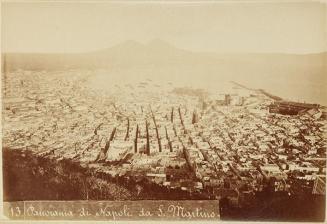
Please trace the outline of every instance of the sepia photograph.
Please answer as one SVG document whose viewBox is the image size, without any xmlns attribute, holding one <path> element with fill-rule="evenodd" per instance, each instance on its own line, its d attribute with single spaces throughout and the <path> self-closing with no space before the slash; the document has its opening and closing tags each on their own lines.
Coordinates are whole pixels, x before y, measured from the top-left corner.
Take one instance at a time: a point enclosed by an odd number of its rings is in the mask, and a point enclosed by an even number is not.
<svg viewBox="0 0 327 224">
<path fill-rule="evenodd" d="M 163 221 L 325 222 L 326 204 L 327 92 L 327 1 L 294 0 L 258 1 L 253 0 L 211 1 L 182 0 L 134 1 L 75 1 L 5 1 L 1 2 L 1 127 L 2 141 L 1 160 L 1 205 L 4 221 L 68 220 L 81 221 Z"/>
</svg>

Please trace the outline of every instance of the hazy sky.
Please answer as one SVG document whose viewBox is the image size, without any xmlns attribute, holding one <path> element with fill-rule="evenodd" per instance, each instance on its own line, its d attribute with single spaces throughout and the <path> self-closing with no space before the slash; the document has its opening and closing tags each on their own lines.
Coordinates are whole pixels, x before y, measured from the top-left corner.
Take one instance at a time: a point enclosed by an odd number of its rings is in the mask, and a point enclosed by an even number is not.
<svg viewBox="0 0 327 224">
<path fill-rule="evenodd" d="M 7 52 L 82 52 L 109 47 L 127 40 L 135 40 L 144 43 L 155 38 L 160 38 L 178 47 L 196 51 L 233 52 L 272 52 L 295 53 L 309 53 L 326 51 L 327 25 L 326 4 L 317 2 L 289 2 L 279 3 L 275 0 L 275 3 L 264 2 L 260 3 L 196 3 L 188 4 L 179 2 L 166 4 L 154 3 L 106 3 L 102 2 L 90 3 L 19 3 L 8 2 L 2 4 L 2 51 Z"/>
</svg>

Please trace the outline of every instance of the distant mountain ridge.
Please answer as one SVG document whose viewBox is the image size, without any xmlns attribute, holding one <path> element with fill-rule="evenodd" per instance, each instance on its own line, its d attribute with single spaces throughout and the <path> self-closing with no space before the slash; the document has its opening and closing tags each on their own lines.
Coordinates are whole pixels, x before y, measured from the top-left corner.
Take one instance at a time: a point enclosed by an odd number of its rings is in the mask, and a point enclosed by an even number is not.
<svg viewBox="0 0 327 224">
<path fill-rule="evenodd" d="M 169 81 L 181 86 L 192 86 L 196 88 L 219 89 L 225 86 L 218 86 L 224 81 L 237 81 L 252 88 L 262 88 L 284 98 L 292 97 L 296 100 L 305 100 L 309 102 L 317 102 L 327 104 L 327 53 L 308 54 L 304 55 L 268 53 L 238 53 L 224 54 L 204 52 L 194 52 L 177 48 L 170 44 L 161 40 L 154 40 L 146 44 L 139 43 L 134 41 L 127 41 L 102 50 L 85 53 L 57 54 L 17 54 L 13 53 L 3 54 L 2 60 L 4 72 L 13 71 L 18 69 L 27 70 L 43 70 L 48 71 L 74 69 L 89 69 L 93 70 L 102 69 L 114 80 L 124 80 L 128 81 L 149 78 L 159 81 Z"/>
<path fill-rule="evenodd" d="M 194 52 L 177 48 L 170 44 L 159 39 L 155 39 L 145 44 L 130 40 L 123 42 L 112 47 L 101 50 L 83 53 L 6 53 L 2 55 L 2 62 L 7 71 L 18 69 L 29 70 L 56 70 L 85 68 L 88 69 L 109 69 L 117 67 L 123 68 L 132 67 L 157 66 L 178 65 L 197 65 L 202 64 L 205 66 L 225 66 L 226 63 L 234 66 L 238 63 L 252 64 L 257 65 L 271 63 L 271 66 L 285 63 L 291 66 L 295 63 L 300 63 L 301 65 L 314 66 L 324 66 L 326 59 L 327 53 L 309 54 L 305 55 L 266 53 L 239 53 L 225 54 L 202 52 Z"/>
</svg>

